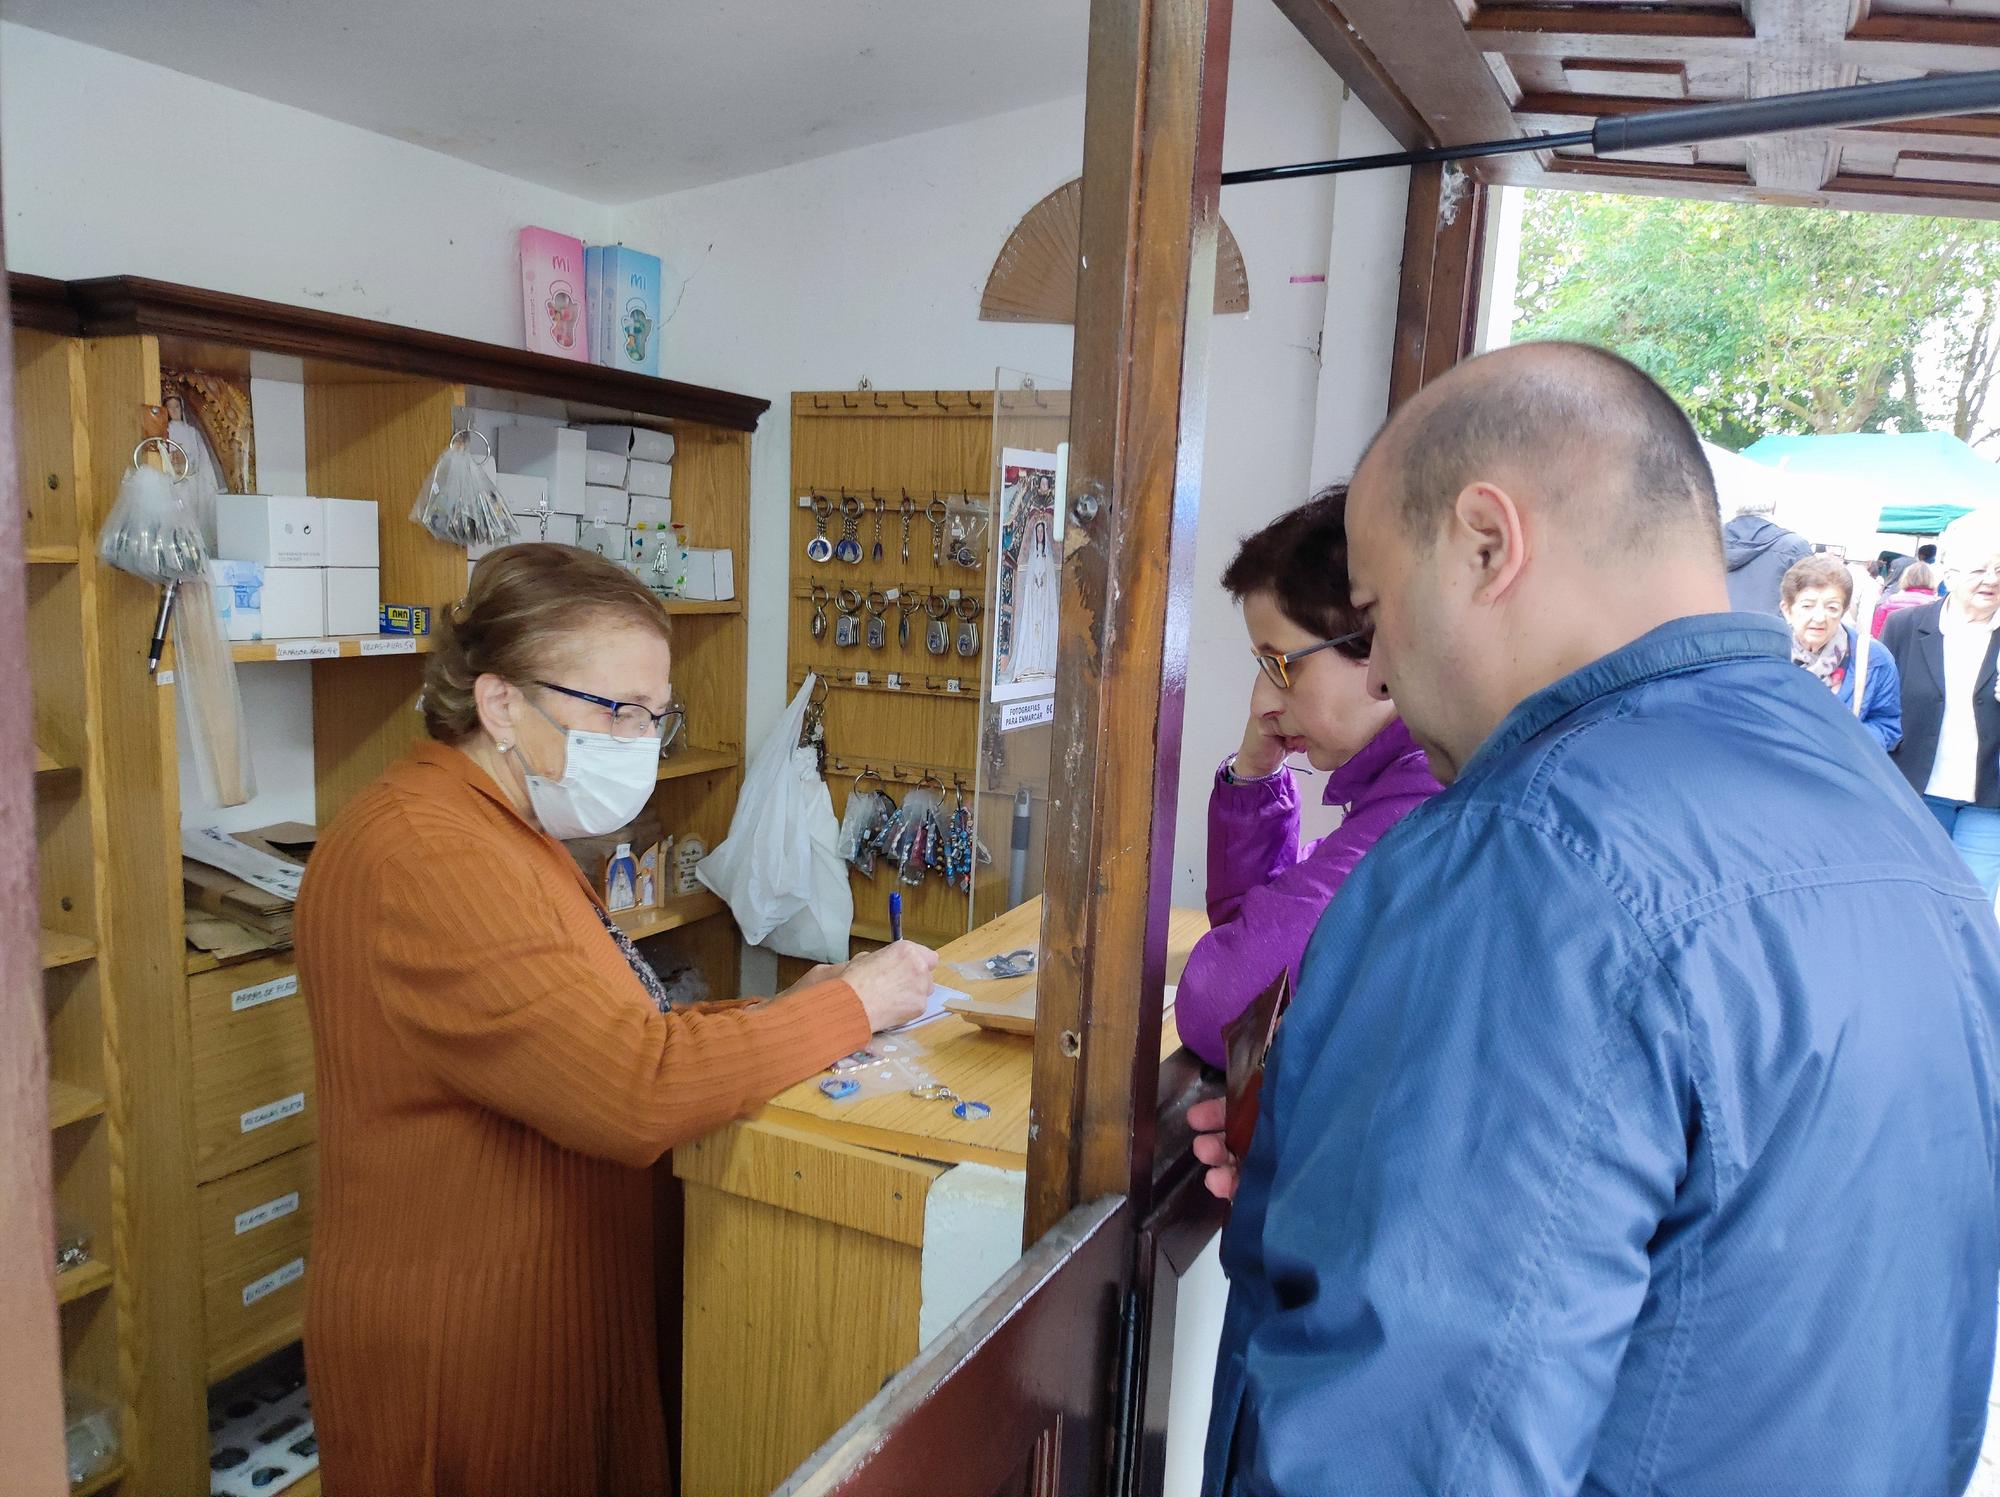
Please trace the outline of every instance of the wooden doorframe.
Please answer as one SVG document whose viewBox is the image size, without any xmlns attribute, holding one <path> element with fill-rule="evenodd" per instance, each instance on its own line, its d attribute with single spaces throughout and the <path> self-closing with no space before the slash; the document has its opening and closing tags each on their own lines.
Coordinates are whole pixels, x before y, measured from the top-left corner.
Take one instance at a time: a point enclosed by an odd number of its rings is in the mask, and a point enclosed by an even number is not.
<svg viewBox="0 0 2000 1497">
<path fill-rule="evenodd" d="M 1483 275 L 1489 190 L 1487 185 L 1455 169 L 1428 166 L 1411 170 L 1401 279 L 1391 366 L 1389 411 L 1393 412 L 1420 389 L 1474 352 Z"/>
<path fill-rule="evenodd" d="M 1193 553 L 1200 487 L 1232 0 L 1092 0 L 1071 436 L 1050 805 L 1024 1237 L 1031 1244 L 1082 1201 L 1126 1194 L 1143 1217 L 1150 1188 Z"/>
<path fill-rule="evenodd" d="M 0 1325 L 6 1326 L 7 1351 L 0 1359 L 0 1471 L 12 1471 L 10 1490 L 50 1497 L 66 1491 L 58 1318 L 53 1278 L 53 1187 L 47 1087 L 48 1066 L 39 949 L 32 695 L 28 649 L 25 520 L 19 483 L 13 392 L 12 328 L 4 276 L 0 276 L 0 1203 Z"/>
</svg>

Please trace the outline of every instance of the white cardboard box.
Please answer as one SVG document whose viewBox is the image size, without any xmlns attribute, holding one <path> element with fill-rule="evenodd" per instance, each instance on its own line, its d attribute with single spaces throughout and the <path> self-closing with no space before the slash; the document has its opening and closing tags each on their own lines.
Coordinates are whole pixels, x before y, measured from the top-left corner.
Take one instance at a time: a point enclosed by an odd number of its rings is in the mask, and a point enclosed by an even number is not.
<svg viewBox="0 0 2000 1497">
<path fill-rule="evenodd" d="M 585 433 L 578 429 L 514 425 L 499 428 L 495 462 L 500 473 L 539 477 L 547 480 L 549 505 L 556 512 L 581 515 L 586 488 Z"/>
<path fill-rule="evenodd" d="M 265 640 L 316 637 L 325 633 L 325 570 L 321 568 L 301 568 L 266 566 L 264 570 L 260 631 L 257 637 Z M 368 629 L 356 632 L 376 632 L 372 621 Z"/>
<path fill-rule="evenodd" d="M 325 565 L 325 525 L 323 501 L 312 497 L 218 494 L 217 499 L 217 550 L 219 559 L 261 562 L 267 566 L 314 567 Z"/>
<path fill-rule="evenodd" d="M 671 462 L 674 452 L 674 439 L 671 434 L 651 429 L 617 424 L 593 424 L 584 428 L 590 449 L 648 461 L 663 463 Z"/>
<path fill-rule="evenodd" d="M 520 533 L 512 540 L 495 546 L 472 546 L 467 548 L 468 559 L 475 562 L 506 545 L 546 542 L 574 546 L 578 543 L 580 528 L 579 517 L 562 514 L 551 514 L 545 517 L 530 515 L 515 515 Z"/>
<path fill-rule="evenodd" d="M 261 563 L 241 561 L 211 561 L 208 568 L 212 594 L 227 639 L 234 641 L 253 641 L 262 638 L 262 595 L 264 568 Z"/>
<path fill-rule="evenodd" d="M 668 463 L 636 459 L 629 461 L 625 487 L 633 494 L 655 496 L 665 498 L 671 496 L 672 468 Z"/>
<path fill-rule="evenodd" d="M 380 621 L 380 570 L 373 567 L 329 567 L 325 573 L 324 612 L 323 631 L 329 635 L 375 634 L 378 630 Z"/>
<path fill-rule="evenodd" d="M 727 601 L 734 599 L 733 570 L 733 553 L 725 549 L 702 549 L 690 548 L 688 552 L 687 581 L 681 595 L 691 600 L 712 601 Z"/>
<path fill-rule="evenodd" d="M 592 485 L 585 489 L 585 506 L 582 518 L 585 523 L 625 528 L 629 523 L 630 500 L 622 488 Z"/>
<path fill-rule="evenodd" d="M 580 527 L 580 537 L 577 543 L 582 550 L 594 552 L 614 561 L 625 561 L 627 552 L 625 527 L 598 524 L 586 524 Z"/>
<path fill-rule="evenodd" d="M 623 454 L 594 450 L 586 450 L 586 484 L 624 489 L 627 475 L 627 459 Z"/>
<path fill-rule="evenodd" d="M 671 526 L 672 518 L 671 500 L 659 496 L 634 494 L 630 496 L 628 523 L 634 527 L 643 526 L 654 529 L 665 529 Z"/>
<path fill-rule="evenodd" d="M 534 476 L 497 472 L 493 475 L 496 488 L 510 512 L 518 516 L 537 516 L 548 510 L 549 485 L 546 479 Z"/>
<path fill-rule="evenodd" d="M 322 499 L 324 521 L 326 566 L 334 567 L 380 567 L 378 508 L 376 501 L 327 497 Z"/>
</svg>

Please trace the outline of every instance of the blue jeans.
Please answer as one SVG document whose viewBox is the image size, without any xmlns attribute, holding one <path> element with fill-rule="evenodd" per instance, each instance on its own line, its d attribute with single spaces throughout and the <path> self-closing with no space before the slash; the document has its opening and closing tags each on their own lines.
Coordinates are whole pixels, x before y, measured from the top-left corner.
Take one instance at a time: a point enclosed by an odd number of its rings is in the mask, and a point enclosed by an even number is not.
<svg viewBox="0 0 2000 1497">
<path fill-rule="evenodd" d="M 1925 795 L 1925 802 L 1991 900 L 2000 892 L 2000 811 Z"/>
</svg>

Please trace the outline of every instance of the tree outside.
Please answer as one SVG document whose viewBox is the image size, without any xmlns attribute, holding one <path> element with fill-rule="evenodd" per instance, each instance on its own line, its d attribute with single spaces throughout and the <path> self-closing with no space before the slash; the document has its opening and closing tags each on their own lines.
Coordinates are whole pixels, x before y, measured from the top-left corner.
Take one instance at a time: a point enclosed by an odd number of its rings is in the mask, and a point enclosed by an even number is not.
<svg viewBox="0 0 2000 1497">
<path fill-rule="evenodd" d="M 1616 349 L 1648 370 L 1681 400 L 1707 438 L 1735 451 L 1763 435 L 1948 430 L 1976 446 L 2000 434 L 2000 403 L 1988 398 L 2000 365 L 2000 226 L 1961 220 L 1539 190 L 1526 194 L 1515 340 L 1573 338 Z"/>
</svg>

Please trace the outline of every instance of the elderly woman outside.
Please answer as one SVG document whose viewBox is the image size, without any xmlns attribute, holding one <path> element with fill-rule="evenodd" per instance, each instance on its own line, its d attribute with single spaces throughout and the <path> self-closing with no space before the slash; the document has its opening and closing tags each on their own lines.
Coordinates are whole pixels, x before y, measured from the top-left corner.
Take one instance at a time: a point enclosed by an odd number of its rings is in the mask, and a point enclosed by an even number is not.
<svg viewBox="0 0 2000 1497">
<path fill-rule="evenodd" d="M 1789 567 L 1780 584 L 1781 612 L 1793 631 L 1793 660 L 1827 685 L 1850 711 L 1855 710 L 1857 684 L 1863 694 L 1857 716 L 1887 752 L 1896 749 L 1903 736 L 1898 673 L 1889 651 L 1875 639 L 1866 637 L 1865 680 L 1860 682 L 1863 638 L 1841 619 L 1853 601 L 1853 580 L 1845 563 L 1828 554 L 1809 556 Z"/>
<path fill-rule="evenodd" d="M 1979 511 L 1953 522 L 1940 538 L 1940 558 L 1950 597 L 1894 614 L 1884 626 L 1882 641 L 1898 662 L 1905 738 L 1892 757 L 1935 815 L 1990 897 L 2000 891 L 2000 698 L 1996 698 L 1996 653 L 2000 647 L 2000 517 Z"/>
</svg>

